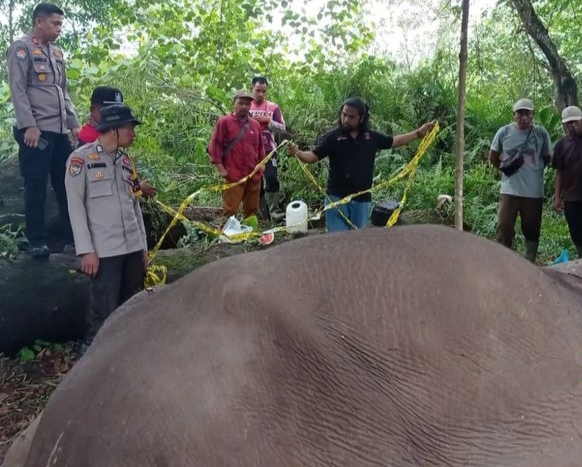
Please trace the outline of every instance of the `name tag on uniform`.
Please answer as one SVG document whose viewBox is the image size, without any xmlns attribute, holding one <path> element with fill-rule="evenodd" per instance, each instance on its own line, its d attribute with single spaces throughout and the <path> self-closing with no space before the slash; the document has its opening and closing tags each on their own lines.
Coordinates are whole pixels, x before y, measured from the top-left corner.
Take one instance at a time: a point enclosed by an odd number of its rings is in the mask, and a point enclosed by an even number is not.
<svg viewBox="0 0 582 467">
<path fill-rule="evenodd" d="M 98 163 L 90 163 L 87 165 L 87 169 L 101 168 L 105 168 L 107 166 L 106 163 L 102 162 Z"/>
</svg>

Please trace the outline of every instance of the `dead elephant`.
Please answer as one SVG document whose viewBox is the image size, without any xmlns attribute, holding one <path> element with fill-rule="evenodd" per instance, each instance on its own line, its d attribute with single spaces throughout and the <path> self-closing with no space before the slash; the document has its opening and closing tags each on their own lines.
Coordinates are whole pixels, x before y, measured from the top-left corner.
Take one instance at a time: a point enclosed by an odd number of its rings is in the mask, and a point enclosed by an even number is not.
<svg viewBox="0 0 582 467">
<path fill-rule="evenodd" d="M 293 241 L 265 251 L 221 260 L 206 266 L 152 295 L 144 294 L 119 309 L 105 325 L 89 352 L 70 372 L 52 396 L 39 421 L 24 467 L 125 467 L 174 466 L 211 467 L 369 467 L 373 466 L 524 467 L 580 467 L 582 460 L 582 279 L 538 267 L 495 243 L 445 227 L 407 226 L 334 234 Z"/>
</svg>

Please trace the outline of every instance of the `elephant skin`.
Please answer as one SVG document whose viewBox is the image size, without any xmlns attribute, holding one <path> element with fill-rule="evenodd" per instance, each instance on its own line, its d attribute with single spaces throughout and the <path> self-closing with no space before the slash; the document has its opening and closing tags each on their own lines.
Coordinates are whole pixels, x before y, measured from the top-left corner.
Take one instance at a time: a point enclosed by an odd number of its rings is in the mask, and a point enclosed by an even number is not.
<svg viewBox="0 0 582 467">
<path fill-rule="evenodd" d="M 303 238 L 264 251 L 227 258 L 207 265 L 150 295 L 143 293 L 116 311 L 104 325 L 89 351 L 68 374 L 50 398 L 37 429 L 24 467 L 179 467 L 391 467 L 579 467 L 582 463 L 582 280 L 572 275 L 536 267 L 510 250 L 471 234 L 440 226 L 405 226 L 388 229 L 373 229 Z"/>
</svg>

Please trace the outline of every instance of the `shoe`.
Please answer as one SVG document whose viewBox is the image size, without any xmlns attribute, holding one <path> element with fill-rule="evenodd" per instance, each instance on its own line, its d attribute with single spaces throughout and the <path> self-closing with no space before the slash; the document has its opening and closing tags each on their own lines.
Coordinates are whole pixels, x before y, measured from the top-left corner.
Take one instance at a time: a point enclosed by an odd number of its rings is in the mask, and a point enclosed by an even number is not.
<svg viewBox="0 0 582 467">
<path fill-rule="evenodd" d="M 50 251 L 49 247 L 45 244 L 43 245 L 35 246 L 31 246 L 29 250 L 30 254 L 33 258 L 46 258 L 50 256 Z"/>
<path fill-rule="evenodd" d="M 280 210 L 279 205 L 282 198 L 282 193 L 280 192 L 268 193 L 270 192 L 265 192 L 265 199 L 268 205 L 269 215 L 272 220 L 277 221 L 282 219 L 285 217 L 285 213 Z"/>
</svg>

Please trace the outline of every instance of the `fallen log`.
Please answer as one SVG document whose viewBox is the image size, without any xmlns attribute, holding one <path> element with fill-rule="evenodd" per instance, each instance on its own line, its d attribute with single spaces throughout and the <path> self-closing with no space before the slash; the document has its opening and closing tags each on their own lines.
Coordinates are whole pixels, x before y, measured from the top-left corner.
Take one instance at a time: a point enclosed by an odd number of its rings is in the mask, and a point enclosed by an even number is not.
<svg viewBox="0 0 582 467">
<path fill-rule="evenodd" d="M 48 342 L 62 342 L 79 339 L 83 335 L 85 327 L 85 315 L 88 309 L 88 278 L 80 272 L 80 262 L 73 254 L 57 253 L 44 260 L 36 260 L 25 254 L 19 254 L 14 261 L 0 261 L 0 352 L 11 356 L 24 346 L 31 344 L 36 339 L 42 339 Z M 245 252 L 241 245 L 220 244 L 203 249 L 184 248 L 159 251 L 155 264 L 166 266 L 168 270 L 167 283 L 173 282 L 199 266 L 223 257 Z"/>
</svg>

